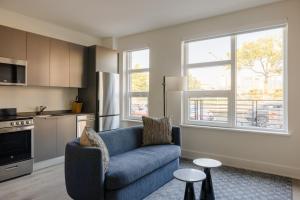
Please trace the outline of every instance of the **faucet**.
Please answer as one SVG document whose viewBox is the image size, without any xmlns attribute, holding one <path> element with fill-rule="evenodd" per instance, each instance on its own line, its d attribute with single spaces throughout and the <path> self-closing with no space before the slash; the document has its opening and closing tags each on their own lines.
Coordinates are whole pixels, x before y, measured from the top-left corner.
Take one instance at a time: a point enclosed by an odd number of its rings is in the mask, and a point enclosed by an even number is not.
<svg viewBox="0 0 300 200">
<path fill-rule="evenodd" d="M 41 115 L 43 112 L 47 107 L 48 106 L 41 106 L 37 107 L 40 109 L 36 112 L 36 115 Z"/>
</svg>

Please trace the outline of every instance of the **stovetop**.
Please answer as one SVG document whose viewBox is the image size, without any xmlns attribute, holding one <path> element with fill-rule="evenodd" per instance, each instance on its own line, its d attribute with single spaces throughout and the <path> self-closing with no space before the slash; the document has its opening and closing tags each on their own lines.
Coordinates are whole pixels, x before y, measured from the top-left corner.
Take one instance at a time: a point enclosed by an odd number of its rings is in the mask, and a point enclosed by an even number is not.
<svg viewBox="0 0 300 200">
<path fill-rule="evenodd" d="M 17 115 L 17 111 L 16 108 L 7 108 L 3 109 L 0 109 L 0 122 L 15 121 L 29 120 L 33 118 L 29 116 L 21 116 Z"/>
<path fill-rule="evenodd" d="M 4 108 L 0 109 L 0 129 L 7 128 L 18 127 L 29 126 L 33 125 L 33 118 L 29 116 L 18 116 L 17 113 L 17 109 L 15 108 Z"/>
</svg>

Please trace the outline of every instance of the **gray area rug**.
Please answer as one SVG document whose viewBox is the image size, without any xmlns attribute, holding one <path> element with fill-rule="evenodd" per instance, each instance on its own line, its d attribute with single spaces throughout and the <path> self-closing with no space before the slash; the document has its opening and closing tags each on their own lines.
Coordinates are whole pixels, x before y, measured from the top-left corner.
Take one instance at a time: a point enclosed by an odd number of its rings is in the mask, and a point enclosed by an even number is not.
<svg viewBox="0 0 300 200">
<path fill-rule="evenodd" d="M 228 167 L 222 167 L 220 168 L 212 169 L 211 173 L 212 175 L 214 189 L 216 200 L 292 200 L 292 183 L 291 179 L 284 177 L 278 176 L 257 172 L 247 170 Z M 143 200 L 182 200 L 184 196 L 185 183 L 175 179 L 172 180 L 153 193 Z M 180 165 L 181 168 L 192 168 L 201 169 L 201 168 L 194 166 L 191 161 L 183 160 Z M 195 183 L 194 186 L 196 197 L 198 200 L 200 195 L 201 183 Z"/>
</svg>

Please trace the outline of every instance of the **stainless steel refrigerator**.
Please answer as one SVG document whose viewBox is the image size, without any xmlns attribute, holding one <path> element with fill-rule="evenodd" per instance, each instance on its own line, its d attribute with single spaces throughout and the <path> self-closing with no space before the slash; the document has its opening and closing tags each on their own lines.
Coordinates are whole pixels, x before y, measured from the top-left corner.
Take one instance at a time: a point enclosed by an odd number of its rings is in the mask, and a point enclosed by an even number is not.
<svg viewBox="0 0 300 200">
<path fill-rule="evenodd" d="M 119 92 L 120 94 L 119 85 L 119 74 L 104 72 L 96 72 L 96 94 L 97 98 L 96 105 L 96 128 L 99 131 L 111 130 L 114 129 L 119 128 L 120 118 L 120 99 Z"/>
<path fill-rule="evenodd" d="M 78 94 L 79 100 L 83 103 L 82 112 L 84 113 L 95 114 L 95 130 L 100 131 L 109 130 L 119 128 L 120 111 L 119 104 L 119 84 L 118 51 L 107 48 L 98 46 L 89 46 L 88 49 L 88 53 L 85 59 L 85 70 L 86 86 L 78 89 Z"/>
</svg>

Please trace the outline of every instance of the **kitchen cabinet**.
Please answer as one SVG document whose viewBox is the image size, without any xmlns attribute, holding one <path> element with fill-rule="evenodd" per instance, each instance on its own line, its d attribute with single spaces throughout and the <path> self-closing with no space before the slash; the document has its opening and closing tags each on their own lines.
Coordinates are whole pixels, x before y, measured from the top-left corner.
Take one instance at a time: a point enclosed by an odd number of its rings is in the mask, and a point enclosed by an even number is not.
<svg viewBox="0 0 300 200">
<path fill-rule="evenodd" d="M 0 26 L 0 57 L 10 58 L 15 59 L 22 60 L 26 60 L 26 32 L 19 30 L 18 30 L 3 26 Z"/>
<path fill-rule="evenodd" d="M 83 46 L 56 39 L 7 27 L 0 25 L 0 57 L 9 58 L 19 60 L 27 60 L 27 85 L 31 86 L 64 87 L 84 88 L 87 87 L 87 48 Z M 112 64 L 108 62 L 99 63 L 105 67 L 110 68 Z M 105 52 L 105 48 L 101 51 Z"/>
<path fill-rule="evenodd" d="M 114 50 L 104 47 L 95 46 L 96 50 L 96 70 L 103 72 L 118 73 L 118 54 L 116 50 Z"/>
<path fill-rule="evenodd" d="M 63 116 L 49 116 L 41 117 L 39 116 L 34 118 L 34 122 L 35 126 L 34 131 L 34 161 L 37 162 L 43 161 L 57 157 L 64 156 L 65 148 L 66 144 L 70 141 L 74 140 L 76 137 L 76 115 L 65 115 Z"/>
<path fill-rule="evenodd" d="M 86 48 L 83 46 L 74 44 L 70 44 L 70 87 L 81 88 L 85 88 L 87 85 L 86 60 Z"/>
<path fill-rule="evenodd" d="M 50 84 L 50 60 L 49 62 L 50 56 L 50 38 L 35 34 L 31 33 L 27 33 L 27 84 L 31 86 L 49 86 Z"/>
<path fill-rule="evenodd" d="M 53 39 L 51 39 L 50 44 L 50 86 L 63 87 L 69 87 L 69 82 L 70 78 L 69 77 L 70 73 L 69 58 L 69 43 L 64 41 Z"/>
<path fill-rule="evenodd" d="M 34 130 L 34 162 L 37 162 L 54 158 L 57 156 L 56 147 L 57 140 L 56 127 L 57 122 L 56 118 L 49 117 L 47 118 L 36 117 L 34 120 L 35 127 Z"/>
<path fill-rule="evenodd" d="M 57 118 L 57 156 L 64 156 L 65 152 L 65 147 L 67 143 L 75 139 L 76 137 L 76 115 L 67 115 L 65 116 L 61 116 Z"/>
</svg>

